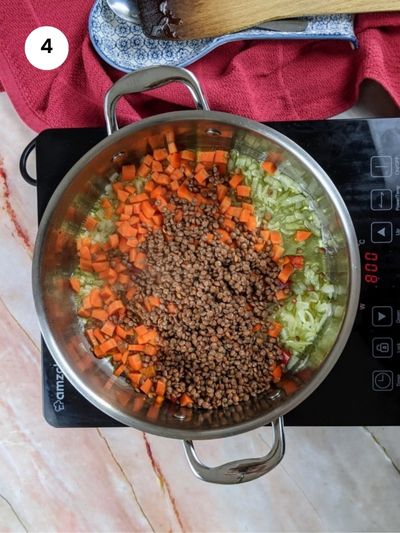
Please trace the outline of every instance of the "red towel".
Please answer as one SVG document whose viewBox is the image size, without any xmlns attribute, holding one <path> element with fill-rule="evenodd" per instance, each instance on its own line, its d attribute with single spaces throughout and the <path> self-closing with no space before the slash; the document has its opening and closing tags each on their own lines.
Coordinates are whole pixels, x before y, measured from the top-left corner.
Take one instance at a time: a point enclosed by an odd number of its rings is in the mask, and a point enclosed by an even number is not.
<svg viewBox="0 0 400 533">
<path fill-rule="evenodd" d="M 374 79 L 386 88 L 400 106 L 400 13 L 358 16 L 356 30 L 360 45 L 359 51 L 352 51 L 348 43 L 335 41 L 246 41 L 224 45 L 189 67 L 199 79 L 212 109 L 225 111 L 259 120 L 321 119 L 339 113 L 350 107 L 357 99 L 360 84 L 364 78 Z M 105 93 L 121 74 L 104 63 L 93 50 L 88 36 L 87 22 L 92 0 L 71 0 L 67 2 L 56 0 L 19 0 L 18 2 L 2 1 L 0 7 L 1 30 L 0 35 L 0 81 L 21 117 L 29 126 L 38 131 L 51 127 L 72 127 L 95 126 L 104 124 L 102 107 Z M 61 67 L 53 71 L 40 71 L 29 64 L 24 55 L 24 43 L 27 36 L 33 29 L 44 24 L 57 27 L 65 33 L 70 43 L 69 57 Z M 154 91 L 152 95 L 135 96 L 119 104 L 118 113 L 122 124 L 156 113 L 193 106 L 186 89 L 167 86 Z"/>
</svg>

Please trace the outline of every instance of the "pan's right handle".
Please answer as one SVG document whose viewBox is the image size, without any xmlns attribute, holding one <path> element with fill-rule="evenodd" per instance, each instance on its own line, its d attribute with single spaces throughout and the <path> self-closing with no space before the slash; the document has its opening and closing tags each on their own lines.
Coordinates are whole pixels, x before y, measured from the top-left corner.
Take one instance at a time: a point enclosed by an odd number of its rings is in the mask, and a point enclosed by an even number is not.
<svg viewBox="0 0 400 533">
<path fill-rule="evenodd" d="M 198 110 L 210 110 L 207 101 L 195 76 L 189 71 L 181 67 L 167 66 L 156 66 L 142 69 L 132 73 L 128 74 L 117 81 L 106 94 L 104 105 L 104 110 L 108 136 L 118 130 L 118 125 L 116 117 L 116 105 L 119 99 L 125 95 L 142 92 L 160 87 L 172 82 L 179 82 L 184 84 L 189 90 L 194 100 Z"/>
<path fill-rule="evenodd" d="M 36 147 L 37 137 L 35 137 L 25 148 L 22 153 L 20 159 L 19 164 L 19 168 L 21 175 L 25 181 L 29 184 L 33 186 L 37 186 L 37 180 L 31 177 L 27 169 L 27 162 L 28 158 L 31 153 Z"/>
</svg>

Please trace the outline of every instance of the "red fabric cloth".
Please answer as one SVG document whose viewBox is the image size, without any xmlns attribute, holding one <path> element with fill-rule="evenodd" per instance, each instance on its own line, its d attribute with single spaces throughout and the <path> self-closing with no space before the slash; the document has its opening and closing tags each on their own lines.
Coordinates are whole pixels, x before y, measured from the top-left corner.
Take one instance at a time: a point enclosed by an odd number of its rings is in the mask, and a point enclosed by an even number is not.
<svg viewBox="0 0 400 533">
<path fill-rule="evenodd" d="M 400 13 L 358 16 L 356 30 L 360 45 L 359 50 L 353 51 L 348 43 L 335 41 L 245 41 L 224 45 L 189 67 L 199 79 L 212 109 L 226 111 L 259 120 L 318 119 L 327 117 L 349 108 L 357 99 L 360 84 L 364 78 L 371 78 L 382 84 L 392 96 L 395 102 L 400 106 Z M 72 127 L 95 126 L 103 124 L 103 97 L 111 85 L 121 74 L 108 66 L 98 57 L 90 43 L 87 28 L 88 15 L 93 0 L 71 0 L 67 2 L 56 0 L 20 0 L 16 2 L 5 0 L 0 5 L 1 32 L 0 37 L 0 81 L 21 117 L 29 126 L 38 131 L 51 127 Z M 39 71 L 29 64 L 24 55 L 24 43 L 27 36 L 34 28 L 45 25 L 56 26 L 65 33 L 70 43 L 70 54 L 64 65 L 53 71 Z M 193 106 L 187 91 L 181 87 L 167 86 L 154 91 L 152 95 L 140 95 L 121 102 L 117 112 L 123 124 L 155 113 Z"/>
</svg>

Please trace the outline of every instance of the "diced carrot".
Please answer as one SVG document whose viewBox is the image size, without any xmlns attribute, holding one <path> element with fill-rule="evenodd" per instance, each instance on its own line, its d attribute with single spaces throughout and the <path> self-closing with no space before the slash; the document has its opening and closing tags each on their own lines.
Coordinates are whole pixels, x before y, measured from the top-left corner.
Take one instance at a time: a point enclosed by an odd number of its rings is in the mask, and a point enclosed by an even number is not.
<svg viewBox="0 0 400 533">
<path fill-rule="evenodd" d="M 119 240 L 119 235 L 116 233 L 109 236 L 109 241 L 110 245 L 113 249 L 118 248 Z"/>
<path fill-rule="evenodd" d="M 108 313 L 103 309 L 94 309 L 91 314 L 92 317 L 103 322 L 105 322 L 106 321 L 108 317 Z"/>
<path fill-rule="evenodd" d="M 142 202 L 149 199 L 148 195 L 145 193 L 142 193 L 135 195 L 130 198 L 130 202 L 133 203 L 133 204 Z"/>
<path fill-rule="evenodd" d="M 225 214 L 228 216 L 230 216 L 238 218 L 240 217 L 242 210 L 242 208 L 232 206 L 227 209 Z"/>
<path fill-rule="evenodd" d="M 109 268 L 109 263 L 108 261 L 104 261 L 102 262 L 96 262 L 92 263 L 92 267 L 94 271 L 98 273 L 101 272 L 107 271 Z"/>
<path fill-rule="evenodd" d="M 103 353 L 106 353 L 112 350 L 117 347 L 117 344 L 115 340 L 111 338 L 112 339 L 107 340 L 100 345 L 100 348 Z"/>
<path fill-rule="evenodd" d="M 152 380 L 148 378 L 140 387 L 140 389 L 143 393 L 147 394 L 150 392 L 152 385 Z"/>
<path fill-rule="evenodd" d="M 245 197 L 250 197 L 251 195 L 251 187 L 249 186 L 243 185 L 239 185 L 238 187 L 237 185 L 236 191 L 238 195 L 238 196 Z"/>
<path fill-rule="evenodd" d="M 235 222 L 234 221 L 230 219 L 225 217 L 223 223 L 224 228 L 228 230 L 228 231 L 232 231 L 236 226 Z"/>
<path fill-rule="evenodd" d="M 250 215 L 246 223 L 247 228 L 251 231 L 253 231 L 256 229 L 257 225 L 256 217 L 254 215 Z"/>
<path fill-rule="evenodd" d="M 139 371 L 142 367 L 142 363 L 140 354 L 135 354 L 133 355 L 128 355 L 128 364 L 132 370 L 137 371 Z"/>
<path fill-rule="evenodd" d="M 149 201 L 145 201 L 141 204 L 141 208 L 143 213 L 147 218 L 151 218 L 155 213 L 156 212 L 154 208 L 150 203 Z"/>
<path fill-rule="evenodd" d="M 168 154 L 167 150 L 164 148 L 158 148 L 153 151 L 153 156 L 154 160 L 159 161 L 161 161 L 167 158 Z"/>
<path fill-rule="evenodd" d="M 126 202 L 129 196 L 129 193 L 123 190 L 118 190 L 117 193 L 117 197 L 120 202 Z"/>
<path fill-rule="evenodd" d="M 282 246 L 278 245 L 273 245 L 272 248 L 272 258 L 274 262 L 277 262 L 282 256 L 284 252 L 284 248 Z"/>
<path fill-rule="evenodd" d="M 278 386 L 283 389 L 288 396 L 291 395 L 299 389 L 297 388 L 299 388 L 297 384 L 294 380 L 286 379 L 279 382 Z"/>
<path fill-rule="evenodd" d="M 139 344 L 145 344 L 154 342 L 157 338 L 157 332 L 154 330 L 149 329 L 146 333 L 142 335 L 139 335 L 137 340 Z"/>
<path fill-rule="evenodd" d="M 163 166 L 161 162 L 156 160 L 153 160 L 151 167 L 152 172 L 162 172 L 163 170 Z"/>
<path fill-rule="evenodd" d="M 161 302 L 160 298 L 158 296 L 152 295 L 148 297 L 149 301 L 153 307 L 157 307 L 160 306 Z"/>
<path fill-rule="evenodd" d="M 141 336 L 147 333 L 148 330 L 146 326 L 144 325 L 140 325 L 134 328 L 135 333 L 139 336 Z"/>
<path fill-rule="evenodd" d="M 209 176 L 208 172 L 204 168 L 196 172 L 196 173 L 194 177 L 199 184 L 203 184 L 206 181 Z"/>
<path fill-rule="evenodd" d="M 273 380 L 276 384 L 281 379 L 282 375 L 282 370 L 281 366 L 276 366 L 272 373 L 273 379 Z"/>
<path fill-rule="evenodd" d="M 156 390 L 156 395 L 159 396 L 165 396 L 166 386 L 165 382 L 159 380 L 157 381 Z"/>
<path fill-rule="evenodd" d="M 220 204 L 220 209 L 222 213 L 225 213 L 231 205 L 231 199 L 227 196 L 225 196 L 222 200 Z"/>
<path fill-rule="evenodd" d="M 150 172 L 150 167 L 143 162 L 139 167 L 137 171 L 137 175 L 141 177 L 146 177 Z"/>
<path fill-rule="evenodd" d="M 127 239 L 127 244 L 128 248 L 136 248 L 139 242 L 137 238 L 133 237 Z"/>
<path fill-rule="evenodd" d="M 85 333 L 89 340 L 92 346 L 94 347 L 98 345 L 98 342 L 95 336 L 94 337 L 93 329 L 89 328 L 85 330 Z"/>
<path fill-rule="evenodd" d="M 134 248 L 131 248 L 129 251 L 129 259 L 131 263 L 134 263 L 136 259 L 138 251 Z"/>
<path fill-rule="evenodd" d="M 262 243 L 256 243 L 254 246 L 255 251 L 259 253 L 260 252 L 264 249 L 265 245 L 265 242 L 260 242 Z"/>
<path fill-rule="evenodd" d="M 251 212 L 247 209 L 242 208 L 241 211 L 239 218 L 239 221 L 245 223 L 247 223 L 251 215 Z"/>
<path fill-rule="evenodd" d="M 176 191 L 180 186 L 178 180 L 175 180 L 170 183 L 170 189 L 174 191 Z"/>
<path fill-rule="evenodd" d="M 115 300 L 115 301 L 111 303 L 108 307 L 107 312 L 108 310 L 108 315 L 110 316 L 112 315 L 121 309 L 124 309 L 124 305 L 121 300 Z"/>
<path fill-rule="evenodd" d="M 297 230 L 295 236 L 295 241 L 300 242 L 307 240 L 312 234 L 312 232 L 304 230 Z"/>
<path fill-rule="evenodd" d="M 270 233 L 270 240 L 272 244 L 278 245 L 282 245 L 282 236 L 280 232 L 275 230 L 271 230 Z"/>
<path fill-rule="evenodd" d="M 181 406 L 187 406 L 193 404 L 193 401 L 188 394 L 185 393 L 180 397 L 179 402 Z"/>
<path fill-rule="evenodd" d="M 81 307 L 78 311 L 78 316 L 82 317 L 83 318 L 89 318 L 91 315 L 90 311 Z"/>
<path fill-rule="evenodd" d="M 254 207 L 253 205 L 249 203 L 243 202 L 242 204 L 242 208 L 250 211 L 250 213 L 254 213 Z"/>
<path fill-rule="evenodd" d="M 132 180 L 135 178 L 136 174 L 136 167 L 133 163 L 129 165 L 123 165 L 122 168 L 121 178 L 123 181 L 127 181 Z"/>
<path fill-rule="evenodd" d="M 240 185 L 243 180 L 244 179 L 242 175 L 238 174 L 234 174 L 236 175 L 233 175 L 229 182 L 230 186 L 234 189 L 236 189 L 238 185 Z"/>
<path fill-rule="evenodd" d="M 261 330 L 262 328 L 262 324 L 255 324 L 257 325 L 253 326 L 252 330 L 253 332 L 257 332 Z"/>
<path fill-rule="evenodd" d="M 153 216 L 152 219 L 153 222 L 156 227 L 161 227 L 163 222 L 163 216 L 161 214 L 157 214 Z"/>
<path fill-rule="evenodd" d="M 224 229 L 220 228 L 216 230 L 219 233 L 221 241 L 225 243 L 228 243 L 232 241 L 231 237 L 227 231 Z"/>
<path fill-rule="evenodd" d="M 106 339 L 105 338 L 101 332 L 99 328 L 97 328 L 93 330 L 93 334 L 98 342 L 101 344 L 105 342 Z"/>
<path fill-rule="evenodd" d="M 266 230 L 264 229 L 260 231 L 261 238 L 262 237 L 265 241 L 269 241 L 270 239 L 270 234 L 271 234 L 269 230 Z"/>
<path fill-rule="evenodd" d="M 90 293 L 90 299 L 91 307 L 102 307 L 103 303 L 100 293 L 100 289 L 98 288 L 94 288 Z"/>
<path fill-rule="evenodd" d="M 206 152 L 199 152 L 198 155 L 198 160 L 202 162 L 214 163 L 215 153 L 215 151 L 208 151 Z"/>
<path fill-rule="evenodd" d="M 114 269 L 110 268 L 108 271 L 106 279 L 110 285 L 114 285 L 117 282 L 118 278 L 118 274 Z"/>
<path fill-rule="evenodd" d="M 193 194 L 191 192 L 184 183 L 177 189 L 177 196 L 180 198 L 187 200 L 188 202 L 192 202 L 193 198 Z"/>
<path fill-rule="evenodd" d="M 284 266 L 278 276 L 278 278 L 282 283 L 286 283 L 292 274 L 294 270 L 293 264 L 289 263 L 285 265 Z"/>
<path fill-rule="evenodd" d="M 80 248 L 79 253 L 80 258 L 90 261 L 91 259 L 90 247 L 82 245 Z"/>
<path fill-rule="evenodd" d="M 196 153 L 191 150 L 182 150 L 180 156 L 181 154 L 181 158 L 186 160 L 195 161 L 196 159 Z"/>
<path fill-rule="evenodd" d="M 267 160 L 261 164 L 262 169 L 270 175 L 276 174 L 275 173 L 277 169 L 276 165 L 274 162 Z"/>
<path fill-rule="evenodd" d="M 206 236 L 206 241 L 209 243 L 211 243 L 213 240 L 214 239 L 214 235 L 211 233 L 207 233 Z"/>
<path fill-rule="evenodd" d="M 223 200 L 227 193 L 228 189 L 225 185 L 219 184 L 216 186 L 217 198 L 220 203 Z"/>
<path fill-rule="evenodd" d="M 70 280 L 70 284 L 72 289 L 77 293 L 81 292 L 80 291 L 80 283 L 79 279 L 75 277 L 71 277 Z"/>
<path fill-rule="evenodd" d="M 175 180 L 179 180 L 179 179 L 183 178 L 184 174 L 181 169 L 177 168 L 179 169 L 174 169 L 174 170 L 171 175 L 171 179 Z"/>
<path fill-rule="evenodd" d="M 126 368 L 124 364 L 120 364 L 114 371 L 114 375 L 119 376 L 126 370 Z"/>
<path fill-rule="evenodd" d="M 135 259 L 133 263 L 135 267 L 142 270 L 145 266 L 146 256 L 143 252 L 138 252 Z"/>
<path fill-rule="evenodd" d="M 268 330 L 267 335 L 271 337 L 278 337 L 283 327 L 279 322 L 273 322 L 271 326 Z"/>
<path fill-rule="evenodd" d="M 102 333 L 103 333 L 111 337 L 113 334 L 116 326 L 111 321 L 107 320 L 103 325 L 101 329 Z"/>
<path fill-rule="evenodd" d="M 150 344 L 146 344 L 144 348 L 144 352 L 146 355 L 155 356 L 157 353 L 157 347 Z"/>
<path fill-rule="evenodd" d="M 123 188 L 123 184 L 119 181 L 114 181 L 116 182 L 112 183 L 112 187 L 114 192 L 117 193 L 117 191 Z"/>
<path fill-rule="evenodd" d="M 137 288 L 135 287 L 130 287 L 127 291 L 125 296 L 128 301 L 132 299 L 135 295 L 137 291 Z"/>
<path fill-rule="evenodd" d="M 122 222 L 118 229 L 118 233 L 122 236 L 126 238 L 133 237 L 136 235 L 137 231 L 131 226 L 130 222 L 126 221 Z"/>
<path fill-rule="evenodd" d="M 89 215 L 86 219 L 84 224 L 85 228 L 89 231 L 91 231 L 95 229 L 98 223 L 98 221 L 93 217 Z"/>
<path fill-rule="evenodd" d="M 228 161 L 228 152 L 223 150 L 216 150 L 215 153 L 214 162 L 217 164 L 226 164 Z"/>
<path fill-rule="evenodd" d="M 287 297 L 288 296 L 283 289 L 280 289 L 276 291 L 275 295 L 277 300 L 280 301 L 285 300 Z"/>
<path fill-rule="evenodd" d="M 139 352 L 143 352 L 145 347 L 145 345 L 143 344 L 129 344 L 128 346 L 128 350 L 130 351 Z"/>
<path fill-rule="evenodd" d="M 156 370 L 154 366 L 152 365 L 150 365 L 147 367 L 142 368 L 141 372 L 144 377 L 149 378 L 153 378 L 156 374 Z"/>
<path fill-rule="evenodd" d="M 151 154 L 147 154 L 142 158 L 141 163 L 146 165 L 150 167 L 152 164 L 153 160 L 153 156 Z"/>
<path fill-rule="evenodd" d="M 289 260 L 293 267 L 299 270 L 302 270 L 304 267 L 304 257 L 299 255 L 295 256 L 289 256 Z"/>
<path fill-rule="evenodd" d="M 126 274 L 120 273 L 118 277 L 118 282 L 122 285 L 127 285 L 130 281 L 130 277 Z"/>
<path fill-rule="evenodd" d="M 178 153 L 171 153 L 167 158 L 171 166 L 175 169 L 179 168 L 181 164 L 181 155 Z"/>
<path fill-rule="evenodd" d="M 152 199 L 157 199 L 166 195 L 167 191 L 168 190 L 164 187 L 160 185 L 158 185 L 158 186 L 154 188 L 150 195 Z"/>
<path fill-rule="evenodd" d="M 144 187 L 145 192 L 147 193 L 151 193 L 154 189 L 156 186 L 155 182 L 151 180 L 147 181 Z"/>
<path fill-rule="evenodd" d="M 167 174 L 163 173 L 153 172 L 152 175 L 152 180 L 156 183 L 160 185 L 168 185 L 170 182 L 170 178 Z"/>
</svg>

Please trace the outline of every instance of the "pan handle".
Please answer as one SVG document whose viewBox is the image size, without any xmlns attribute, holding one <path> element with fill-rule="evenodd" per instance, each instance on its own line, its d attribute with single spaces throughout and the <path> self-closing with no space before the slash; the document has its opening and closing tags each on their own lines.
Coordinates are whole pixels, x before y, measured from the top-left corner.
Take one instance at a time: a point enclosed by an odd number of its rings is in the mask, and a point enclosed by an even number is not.
<svg viewBox="0 0 400 533">
<path fill-rule="evenodd" d="M 184 84 L 189 90 L 194 100 L 198 110 L 210 110 L 206 99 L 195 76 L 188 70 L 180 67 L 170 66 L 156 66 L 142 69 L 126 75 L 117 81 L 106 94 L 104 105 L 104 111 L 108 135 L 110 135 L 119 129 L 116 117 L 116 105 L 119 99 L 124 95 L 141 92 L 157 88 L 172 82 L 179 82 Z"/>
<path fill-rule="evenodd" d="M 20 173 L 23 179 L 29 184 L 33 186 L 37 186 L 37 180 L 31 177 L 27 169 L 27 162 L 28 158 L 32 151 L 36 148 L 36 144 L 37 138 L 35 137 L 25 148 L 22 153 L 20 159 L 19 163 L 19 167 Z"/>
<path fill-rule="evenodd" d="M 215 467 L 207 467 L 199 458 L 195 450 L 193 442 L 189 440 L 184 441 L 184 447 L 187 459 L 195 476 L 204 481 L 220 484 L 238 484 L 254 480 L 269 472 L 277 466 L 283 458 L 285 450 L 284 425 L 283 417 L 280 417 L 272 422 L 274 441 L 273 445 L 269 453 L 263 457 L 239 460 L 234 461 Z"/>
</svg>

